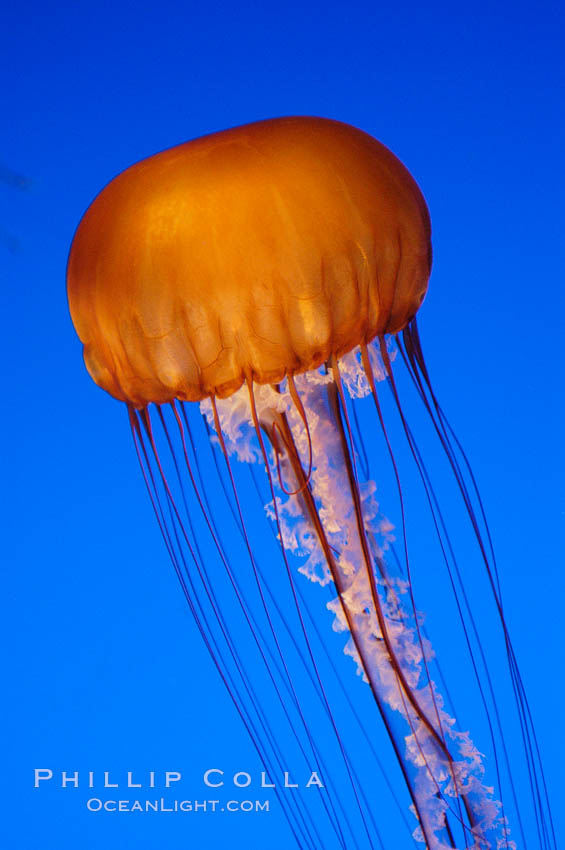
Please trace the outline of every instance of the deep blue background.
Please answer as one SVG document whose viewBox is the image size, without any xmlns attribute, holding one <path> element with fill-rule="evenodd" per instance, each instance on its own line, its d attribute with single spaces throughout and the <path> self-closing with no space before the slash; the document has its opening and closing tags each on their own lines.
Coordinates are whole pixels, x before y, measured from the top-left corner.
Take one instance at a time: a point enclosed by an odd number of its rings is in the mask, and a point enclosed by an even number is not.
<svg viewBox="0 0 565 850">
<path fill-rule="evenodd" d="M 406 163 L 424 190 L 433 217 L 435 261 L 430 291 L 421 315 L 421 330 L 437 390 L 475 464 L 497 544 L 509 620 L 537 724 L 554 804 L 562 791 L 563 657 L 563 257 L 558 247 L 564 229 L 560 162 L 564 142 L 558 92 L 563 81 L 558 60 L 563 27 L 555 4 L 543 3 L 385 3 L 130 3 L 19 3 L 3 13 L 1 162 L 30 181 L 19 188 L 0 174 L 0 228 L 3 500 L 2 523 L 4 666 L 7 746 L 2 771 L 9 816 L 2 824 L 2 847 L 43 850 L 192 847 L 197 850 L 287 848 L 290 839 L 278 814 L 227 818 L 99 818 L 86 814 L 75 791 L 32 790 L 32 768 L 120 770 L 182 769 L 195 797 L 204 767 L 258 770 L 258 762 L 189 619 L 140 481 L 123 410 L 89 381 L 68 313 L 64 280 L 66 258 L 74 229 L 89 201 L 112 176 L 139 158 L 198 135 L 257 119 L 286 114 L 317 114 L 348 121 L 377 136 Z"/>
</svg>

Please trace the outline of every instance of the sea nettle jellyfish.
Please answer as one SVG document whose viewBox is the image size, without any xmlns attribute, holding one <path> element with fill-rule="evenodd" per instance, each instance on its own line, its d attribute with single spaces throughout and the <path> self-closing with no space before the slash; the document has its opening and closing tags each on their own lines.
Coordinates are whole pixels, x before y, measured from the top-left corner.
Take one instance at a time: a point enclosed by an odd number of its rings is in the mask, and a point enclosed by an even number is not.
<svg viewBox="0 0 565 850">
<path fill-rule="evenodd" d="M 92 203 L 75 234 L 68 266 L 68 298 L 88 371 L 97 384 L 126 405 L 135 448 L 164 541 L 200 633 L 262 760 L 265 782 L 274 785 L 297 846 L 312 850 L 413 845 L 440 848 L 554 847 L 550 818 L 534 731 L 503 614 L 503 604 L 488 530 L 471 469 L 435 396 L 421 348 L 415 318 L 426 292 L 431 263 L 430 223 L 426 204 L 416 183 L 398 159 L 374 138 L 344 123 L 316 118 L 293 117 L 259 122 L 188 142 L 138 163 L 115 178 Z M 447 626 L 446 656 L 464 683 L 462 716 L 476 716 L 483 740 L 476 745 L 460 720 L 416 602 L 417 588 L 430 598 L 430 586 L 447 601 L 435 624 Z M 495 685 L 504 678 L 494 651 L 482 644 L 478 621 L 496 618 L 509 682 L 516 696 L 516 717 L 500 716 Z M 424 456 L 434 440 L 435 464 L 449 468 L 453 487 L 446 503 L 440 498 Z M 471 543 L 476 548 L 469 570 L 483 572 L 479 617 L 464 581 Z M 452 536 L 446 518 L 458 498 L 466 518 L 464 531 L 458 514 Z M 397 756 L 399 783 L 385 762 L 387 746 Z M 460 557 L 453 537 L 462 535 L 464 553 Z M 525 758 L 525 770 L 512 769 L 516 758 Z M 518 731 L 522 742 L 507 741 Z"/>
</svg>

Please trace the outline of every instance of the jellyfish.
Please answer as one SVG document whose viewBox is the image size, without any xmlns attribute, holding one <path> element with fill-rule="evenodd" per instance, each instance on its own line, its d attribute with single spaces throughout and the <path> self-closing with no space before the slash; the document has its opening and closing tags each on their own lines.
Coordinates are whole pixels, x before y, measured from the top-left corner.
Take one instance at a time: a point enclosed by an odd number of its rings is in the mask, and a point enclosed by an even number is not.
<svg viewBox="0 0 565 850">
<path fill-rule="evenodd" d="M 297 847 L 309 850 L 390 847 L 382 828 L 396 806 L 407 843 L 432 849 L 555 847 L 550 812 L 532 720 L 504 616 L 502 594 L 485 513 L 469 462 L 434 392 L 415 320 L 425 296 L 431 268 L 431 227 L 426 203 L 417 184 L 396 156 L 371 136 L 347 124 L 321 118 L 291 117 L 257 122 L 193 140 L 136 163 L 111 181 L 88 208 L 75 234 L 68 263 L 68 298 L 88 372 L 97 384 L 126 406 L 135 451 L 164 542 L 199 632 L 263 764 L 262 782 L 275 790 Z M 519 746 L 512 746 L 497 700 L 497 680 L 479 624 L 486 611 L 473 609 L 456 543 L 449 522 L 425 449 L 433 440 L 467 521 L 464 548 L 474 546 L 474 570 L 480 569 L 507 662 L 509 684 L 515 695 Z M 441 572 L 450 594 L 449 629 L 459 629 L 460 664 L 486 739 L 478 746 L 459 716 L 416 597 L 417 589 L 438 583 Z M 306 784 L 316 796 L 317 809 L 292 792 L 297 777 L 285 769 L 287 753 L 311 766 Z M 396 788 L 387 768 L 378 793 L 372 772 L 380 768 L 383 729 L 401 780 Z M 527 766 L 527 790 L 516 787 L 513 765 L 519 750 Z M 360 703 L 375 710 L 369 722 L 361 716 Z M 313 615 L 318 596 L 325 621 Z M 426 420 L 426 435 L 418 435 L 419 419 Z"/>
</svg>

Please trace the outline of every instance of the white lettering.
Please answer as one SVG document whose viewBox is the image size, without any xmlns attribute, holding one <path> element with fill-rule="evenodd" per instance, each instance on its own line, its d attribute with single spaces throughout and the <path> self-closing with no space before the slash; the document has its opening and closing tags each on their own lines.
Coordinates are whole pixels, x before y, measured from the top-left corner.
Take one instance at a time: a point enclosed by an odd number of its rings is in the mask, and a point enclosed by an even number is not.
<svg viewBox="0 0 565 850">
<path fill-rule="evenodd" d="M 248 787 L 251 783 L 251 777 L 249 773 L 243 772 L 239 772 L 234 775 L 233 780 L 234 784 L 238 787 Z M 242 776 L 242 780 L 238 779 Z"/>
<path fill-rule="evenodd" d="M 79 786 L 79 774 L 76 770 L 70 777 L 64 770 L 61 775 L 62 778 L 61 783 L 61 787 L 66 787 L 70 783 L 74 784 L 74 788 Z"/>
<path fill-rule="evenodd" d="M 267 776 L 265 772 L 261 772 L 261 787 L 264 788 L 275 788 L 275 785 L 267 782 Z"/>
<path fill-rule="evenodd" d="M 127 782 L 128 787 L 133 788 L 141 788 L 142 786 L 141 784 L 133 783 L 132 777 L 133 775 L 132 771 L 127 773 L 128 779 L 128 784 Z"/>
<path fill-rule="evenodd" d="M 223 777 L 224 771 L 217 769 L 210 769 L 205 772 L 203 779 L 206 785 L 210 787 L 218 787 L 223 786 L 224 782 L 221 780 L 215 783 L 210 780 L 211 774 L 217 774 Z"/>
<path fill-rule="evenodd" d="M 35 769 L 35 778 L 34 787 L 39 787 L 39 781 L 50 780 L 53 776 L 53 772 L 49 769 Z"/>
<path fill-rule="evenodd" d="M 307 788 L 313 785 L 315 785 L 320 788 L 323 788 L 324 786 L 319 777 L 317 772 L 312 772 L 310 778 L 306 784 Z"/>
<path fill-rule="evenodd" d="M 109 778 L 109 772 L 104 772 L 104 787 L 107 788 L 115 788 L 119 787 L 117 783 L 110 783 Z"/>
</svg>

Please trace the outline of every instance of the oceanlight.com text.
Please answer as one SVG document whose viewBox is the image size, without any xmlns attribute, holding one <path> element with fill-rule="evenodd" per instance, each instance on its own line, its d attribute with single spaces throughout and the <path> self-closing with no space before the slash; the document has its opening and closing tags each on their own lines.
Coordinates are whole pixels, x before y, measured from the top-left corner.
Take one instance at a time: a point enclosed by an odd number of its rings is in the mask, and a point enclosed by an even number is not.
<svg viewBox="0 0 565 850">
<path fill-rule="evenodd" d="M 167 813 L 209 813 L 222 812 L 235 813 L 258 812 L 269 812 L 270 800 L 230 800 L 226 801 L 214 800 L 165 800 L 164 798 L 139 800 L 103 800 L 99 798 L 89 798 L 86 803 L 87 809 L 91 812 L 134 813 L 162 812 Z"/>
</svg>

